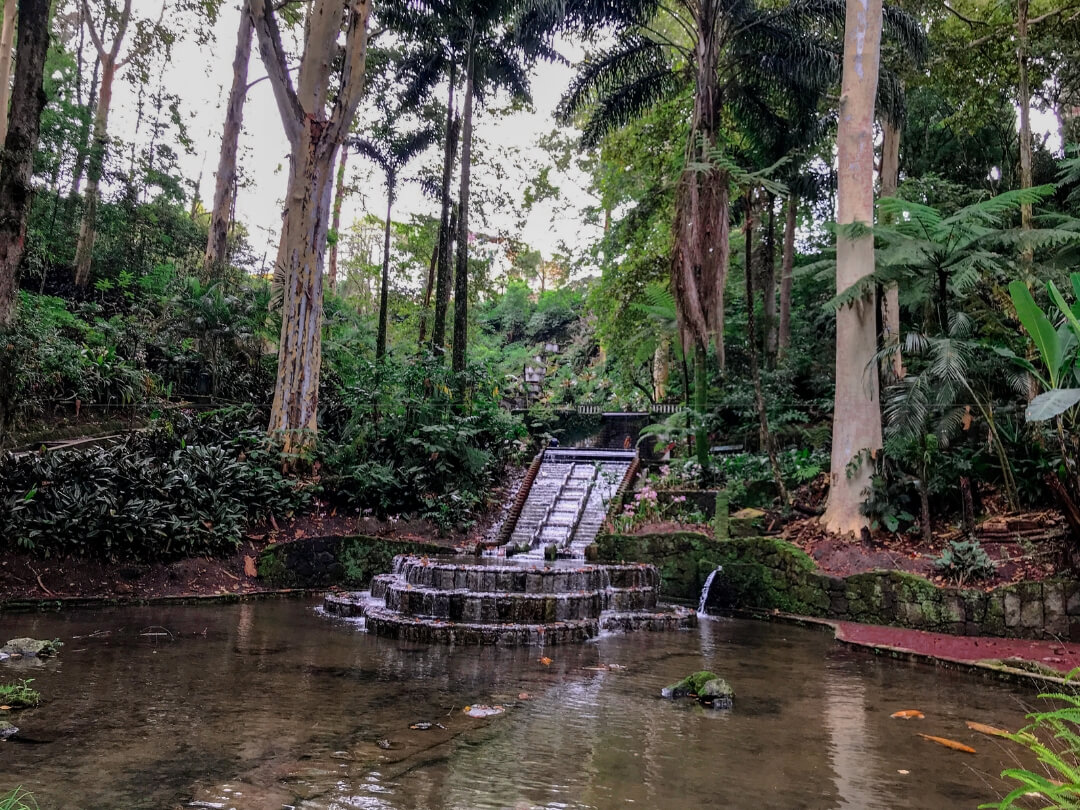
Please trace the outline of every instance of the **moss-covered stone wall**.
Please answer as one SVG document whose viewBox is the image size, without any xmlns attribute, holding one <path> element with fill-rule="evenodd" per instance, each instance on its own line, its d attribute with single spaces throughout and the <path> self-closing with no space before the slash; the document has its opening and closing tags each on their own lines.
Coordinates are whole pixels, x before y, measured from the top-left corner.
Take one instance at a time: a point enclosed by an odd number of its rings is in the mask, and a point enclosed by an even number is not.
<svg viewBox="0 0 1080 810">
<path fill-rule="evenodd" d="M 287 543 L 270 545 L 260 553 L 257 566 L 259 578 L 275 587 L 298 588 L 318 588 L 336 585 L 360 588 L 367 587 L 373 575 L 390 572 L 394 555 L 406 553 L 425 554 L 447 553 L 449 549 L 435 544 L 398 541 L 391 539 L 359 535 L 343 537 L 320 537 L 306 538 Z"/>
<path fill-rule="evenodd" d="M 836 578 L 818 570 L 812 558 L 793 545 L 777 538 L 757 537 L 719 541 L 695 532 L 636 536 L 607 535 L 598 540 L 601 561 L 639 561 L 657 564 L 664 578 L 660 592 L 669 598 L 696 600 L 708 574 L 719 565 L 724 569 L 714 580 L 707 607 L 712 609 L 739 608 L 774 609 L 803 615 L 966 635 L 1080 640 L 1080 582 L 1069 580 L 1015 583 L 988 591 L 968 588 L 940 587 L 918 575 L 882 570 Z"/>
</svg>

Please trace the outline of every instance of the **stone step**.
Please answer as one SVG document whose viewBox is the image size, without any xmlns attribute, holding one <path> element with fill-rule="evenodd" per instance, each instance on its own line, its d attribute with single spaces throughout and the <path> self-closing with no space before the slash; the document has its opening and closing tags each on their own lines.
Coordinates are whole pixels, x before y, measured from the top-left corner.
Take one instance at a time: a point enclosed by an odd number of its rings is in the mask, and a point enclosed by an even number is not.
<svg viewBox="0 0 1080 810">
<path fill-rule="evenodd" d="M 366 626 L 368 631 L 380 636 L 409 641 L 469 645 L 495 645 L 502 646 L 551 645 L 582 642 L 595 637 L 600 632 L 597 618 L 548 624 L 483 624 L 425 619 L 402 616 L 386 609 L 375 607 L 366 613 Z"/>
<path fill-rule="evenodd" d="M 696 612 L 688 608 L 671 607 L 664 609 L 618 613 L 605 613 L 600 622 L 603 630 L 618 632 L 648 631 L 663 632 L 698 627 L 698 618 Z"/>
<path fill-rule="evenodd" d="M 389 586 L 385 599 L 385 607 L 389 610 L 405 616 L 440 619 L 458 622 L 493 624 L 540 624 L 598 618 L 604 609 L 609 595 L 601 591 L 551 594 L 537 593 L 478 593 L 466 590 L 445 590 L 416 588 L 400 583 Z M 626 592 L 619 601 L 631 602 L 631 592 Z"/>
</svg>

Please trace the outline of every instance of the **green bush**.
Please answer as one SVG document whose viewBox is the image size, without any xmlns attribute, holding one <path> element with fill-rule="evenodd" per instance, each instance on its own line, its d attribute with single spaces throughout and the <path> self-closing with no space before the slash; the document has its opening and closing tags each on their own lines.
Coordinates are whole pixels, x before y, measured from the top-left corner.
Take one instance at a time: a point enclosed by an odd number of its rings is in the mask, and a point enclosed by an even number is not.
<svg viewBox="0 0 1080 810">
<path fill-rule="evenodd" d="M 311 492 L 279 473 L 277 452 L 261 431 L 241 424 L 249 416 L 233 414 L 198 417 L 188 414 L 110 447 L 0 457 L 0 541 L 10 547 L 18 547 L 43 556 L 73 555 L 142 561 L 229 552 L 239 543 L 245 524 L 255 517 L 288 512 L 305 504 Z"/>
<path fill-rule="evenodd" d="M 952 540 L 944 550 L 941 556 L 934 561 L 934 566 L 961 585 L 966 581 L 984 579 L 994 575 L 995 564 L 977 540 Z"/>
</svg>

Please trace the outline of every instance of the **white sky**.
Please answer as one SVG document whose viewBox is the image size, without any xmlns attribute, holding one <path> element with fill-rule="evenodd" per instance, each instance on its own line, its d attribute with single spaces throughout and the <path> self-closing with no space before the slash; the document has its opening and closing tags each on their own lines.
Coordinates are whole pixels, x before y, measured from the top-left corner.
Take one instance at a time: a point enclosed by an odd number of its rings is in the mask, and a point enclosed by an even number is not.
<svg viewBox="0 0 1080 810">
<path fill-rule="evenodd" d="M 172 62 L 166 67 L 163 80 L 166 91 L 179 93 L 196 154 L 180 156 L 182 172 L 192 181 L 202 175 L 201 196 L 207 206 L 212 198 L 225 103 L 231 83 L 239 5 L 235 0 L 224 4 L 212 45 L 202 48 L 190 40 L 175 43 Z M 240 143 L 240 163 L 251 184 L 239 190 L 236 217 L 248 227 L 255 255 L 267 253 L 272 261 L 276 248 L 285 187 L 288 146 L 269 82 L 264 80 L 250 89 L 244 111 L 244 129 Z M 539 65 L 533 83 L 535 112 L 515 114 L 495 119 L 478 110 L 474 125 L 476 133 L 493 147 L 517 147 L 543 161 L 543 153 L 535 146 L 536 138 L 555 127 L 552 113 L 574 70 L 570 65 Z M 552 206 L 539 206 L 530 216 L 522 232 L 515 232 L 513 214 L 503 211 L 485 225 L 492 229 L 505 229 L 550 257 L 561 239 L 570 245 L 592 243 L 598 232 L 570 212 L 551 223 Z M 342 229 L 367 211 L 382 216 L 386 207 L 381 177 L 364 158 L 354 154 L 349 159 L 349 179 L 360 192 L 348 198 L 342 212 Z M 146 140 L 146 132 L 135 134 L 136 89 L 121 76 L 116 85 L 110 124 L 111 134 L 125 140 Z M 415 184 L 402 184 L 394 214 L 395 221 L 406 221 L 410 213 L 438 214 L 437 204 L 422 198 Z M 520 166 L 507 161 L 508 176 L 499 186 L 520 202 L 526 179 Z M 157 17 L 160 0 L 134 0 L 134 14 Z M 255 43 L 249 69 L 249 82 L 266 75 Z M 434 149 L 406 169 L 405 176 L 428 161 L 441 167 L 441 155 Z M 474 166 L 474 181 L 484 182 L 483 172 Z M 471 221 L 472 230 L 483 230 L 484 222 Z"/>
</svg>

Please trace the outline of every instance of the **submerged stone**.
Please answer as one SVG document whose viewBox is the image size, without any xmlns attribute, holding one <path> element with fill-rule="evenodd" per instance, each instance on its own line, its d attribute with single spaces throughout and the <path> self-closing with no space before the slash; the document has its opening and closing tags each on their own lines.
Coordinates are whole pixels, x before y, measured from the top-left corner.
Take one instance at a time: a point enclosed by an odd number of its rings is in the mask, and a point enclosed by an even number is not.
<svg viewBox="0 0 1080 810">
<path fill-rule="evenodd" d="M 9 655 L 48 657 L 56 655 L 63 643 L 58 640 L 41 640 L 30 638 L 17 638 L 9 640 L 5 646 L 0 648 L 0 652 Z"/>
<path fill-rule="evenodd" d="M 730 685 L 722 678 L 714 678 L 703 685 L 697 694 L 699 702 L 718 708 L 730 708 L 733 702 L 734 692 Z"/>
<path fill-rule="evenodd" d="M 0 741 L 8 739 L 18 733 L 19 729 L 8 721 L 0 720 Z"/>
</svg>

